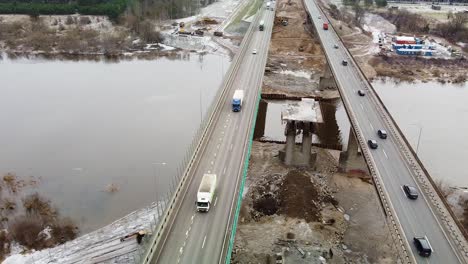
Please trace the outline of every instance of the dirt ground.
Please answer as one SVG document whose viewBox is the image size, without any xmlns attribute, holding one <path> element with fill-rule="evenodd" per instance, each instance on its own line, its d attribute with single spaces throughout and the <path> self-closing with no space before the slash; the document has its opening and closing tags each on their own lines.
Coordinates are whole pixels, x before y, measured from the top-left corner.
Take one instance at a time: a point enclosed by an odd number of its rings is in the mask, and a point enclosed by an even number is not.
<svg viewBox="0 0 468 264">
<path fill-rule="evenodd" d="M 468 78 L 466 70 L 468 62 L 464 60 L 457 59 L 429 58 L 396 55 L 392 53 L 383 53 L 379 52 L 378 44 L 374 43 L 371 32 L 364 31 L 359 28 L 344 22 L 331 18 L 330 14 L 328 13 L 331 22 L 337 32 L 343 39 L 345 44 L 363 71 L 367 78 L 372 79 L 380 77 L 391 77 L 397 80 L 404 81 L 438 81 L 442 83 L 450 82 L 457 83 L 464 83 Z M 367 30 L 377 29 L 384 33 L 395 33 L 392 28 L 388 26 L 390 23 L 382 17 L 375 14 L 371 14 L 363 20 L 364 22 L 363 28 Z M 433 39 L 437 39 L 446 45 L 453 45 L 434 36 L 428 36 Z M 327 8 L 329 1 L 325 0 L 321 4 Z"/>
<path fill-rule="evenodd" d="M 278 0 L 276 6 L 277 7 L 274 27 L 269 49 L 269 53 L 264 80 L 263 93 L 272 94 L 282 94 L 292 96 L 312 96 L 328 98 L 337 98 L 338 94 L 336 90 L 318 90 L 319 77 L 323 75 L 323 71 L 325 63 L 325 58 L 323 52 L 317 39 L 313 37 L 313 31 L 311 25 L 306 23 L 306 14 L 301 0 Z M 286 19 L 288 23 L 285 27 L 281 22 Z"/>
<path fill-rule="evenodd" d="M 278 158 L 278 151 L 285 146 L 281 144 L 253 142 L 253 144 L 239 223 L 232 257 L 233 263 L 272 263 L 278 253 L 288 263 L 396 263 L 395 253 L 382 210 L 373 186 L 364 180 L 337 173 L 337 160 L 326 149 L 312 148 L 318 155 L 316 170 L 303 169 L 284 166 Z"/>
</svg>

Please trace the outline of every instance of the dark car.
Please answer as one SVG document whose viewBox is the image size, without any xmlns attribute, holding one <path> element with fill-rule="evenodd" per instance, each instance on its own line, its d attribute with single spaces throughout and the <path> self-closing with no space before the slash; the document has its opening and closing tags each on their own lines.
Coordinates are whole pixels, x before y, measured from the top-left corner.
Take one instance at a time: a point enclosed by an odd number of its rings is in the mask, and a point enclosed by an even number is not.
<svg viewBox="0 0 468 264">
<path fill-rule="evenodd" d="M 358 94 L 361 96 L 365 96 L 365 91 L 363 90 L 358 90 Z"/>
<path fill-rule="evenodd" d="M 347 66 L 348 65 L 348 61 L 347 60 L 343 60 L 342 63 L 342 65 Z"/>
<path fill-rule="evenodd" d="M 407 185 L 403 185 L 403 189 L 406 195 L 409 199 L 413 199 L 413 200 L 418 198 L 418 193 L 416 188 L 412 186 Z"/>
<path fill-rule="evenodd" d="M 382 139 L 386 139 L 387 137 L 387 132 L 385 130 L 381 129 L 379 131 L 378 129 L 378 133 L 377 131 L 379 137 Z"/>
<path fill-rule="evenodd" d="M 427 238 L 428 237 L 414 237 L 413 242 L 418 251 L 419 255 L 423 257 L 429 257 L 433 251 L 431 246 Z"/>
<path fill-rule="evenodd" d="M 371 149 L 377 149 L 378 145 L 376 140 L 368 140 L 368 144 Z"/>
</svg>

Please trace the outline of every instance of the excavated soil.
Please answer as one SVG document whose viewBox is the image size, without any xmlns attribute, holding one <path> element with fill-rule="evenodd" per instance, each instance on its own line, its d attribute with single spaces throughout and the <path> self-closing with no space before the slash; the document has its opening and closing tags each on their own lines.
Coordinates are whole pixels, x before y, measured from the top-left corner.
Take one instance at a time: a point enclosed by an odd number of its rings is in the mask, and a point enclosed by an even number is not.
<svg viewBox="0 0 468 264">
<path fill-rule="evenodd" d="M 279 196 L 280 204 L 279 203 L 280 208 L 279 213 L 284 214 L 290 217 L 305 219 L 308 222 L 319 221 L 321 218 L 319 206 L 316 203 L 321 200 L 319 195 L 319 191 L 315 185 L 311 182 L 310 178 L 297 171 L 290 171 L 285 178 L 281 187 Z"/>
</svg>

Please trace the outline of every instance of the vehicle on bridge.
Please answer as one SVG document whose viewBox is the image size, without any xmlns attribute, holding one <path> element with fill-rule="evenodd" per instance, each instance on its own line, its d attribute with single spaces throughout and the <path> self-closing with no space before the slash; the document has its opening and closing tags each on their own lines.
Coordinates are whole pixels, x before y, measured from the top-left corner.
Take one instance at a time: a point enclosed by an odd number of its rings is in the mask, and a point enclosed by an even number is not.
<svg viewBox="0 0 468 264">
<path fill-rule="evenodd" d="M 269 10 L 271 5 L 270 1 L 269 3 L 268 1 L 266 5 L 266 10 Z"/>
<path fill-rule="evenodd" d="M 348 61 L 347 60 L 343 60 L 342 63 L 343 66 L 347 66 L 348 65 Z"/>
<path fill-rule="evenodd" d="M 414 200 L 418 198 L 418 193 L 416 188 L 412 186 L 407 185 L 403 185 L 403 189 L 406 195 L 409 199 L 413 199 Z"/>
<path fill-rule="evenodd" d="M 264 30 L 264 22 L 262 19 L 259 24 L 259 30 L 262 31 Z"/>
<path fill-rule="evenodd" d="M 378 135 L 381 139 L 385 139 L 387 138 L 387 134 L 386 130 L 380 129 L 379 129 L 377 133 Z"/>
<path fill-rule="evenodd" d="M 364 90 L 358 90 L 358 94 L 361 96 L 365 96 L 365 94 Z"/>
<path fill-rule="evenodd" d="M 429 241 L 426 236 L 422 237 L 414 237 L 413 242 L 415 246 L 418 251 L 419 255 L 423 257 L 429 257 L 431 254 L 433 250 L 431 245 L 430 245 Z"/>
<path fill-rule="evenodd" d="M 233 112 L 237 112 L 241 111 L 241 109 L 243 101 L 244 95 L 244 91 L 242 90 L 235 90 L 232 101 L 232 108 Z M 254 54 L 256 54 L 256 49 L 255 52 Z"/>
<path fill-rule="evenodd" d="M 324 30 L 328 30 L 328 22 L 324 22 L 323 24 L 323 28 Z"/>
<path fill-rule="evenodd" d="M 201 211 L 208 212 L 210 208 L 211 203 L 214 196 L 215 191 L 216 187 L 216 182 L 217 178 L 216 174 L 204 174 L 197 194 L 197 201 L 196 203 L 197 207 L 197 211 Z"/>
<path fill-rule="evenodd" d="M 373 140 L 368 140 L 368 144 L 371 149 L 377 149 L 378 147 L 377 141 L 372 139 Z"/>
</svg>

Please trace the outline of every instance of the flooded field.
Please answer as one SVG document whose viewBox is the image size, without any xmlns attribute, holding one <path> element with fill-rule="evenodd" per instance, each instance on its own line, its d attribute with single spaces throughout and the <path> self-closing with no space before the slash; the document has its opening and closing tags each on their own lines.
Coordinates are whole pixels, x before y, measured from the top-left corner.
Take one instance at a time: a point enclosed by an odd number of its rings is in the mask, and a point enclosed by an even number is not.
<svg viewBox="0 0 468 264">
<path fill-rule="evenodd" d="M 9 59 L 4 57 L 0 62 L 2 84 L 0 88 L 0 122 L 2 126 L 2 135 L 0 139 L 0 174 L 12 172 L 21 177 L 33 176 L 42 179 L 37 190 L 57 205 L 62 215 L 68 216 L 77 221 L 83 233 L 106 224 L 132 211 L 147 205 L 166 193 L 167 178 L 176 173 L 177 165 L 184 155 L 205 110 L 210 103 L 230 63 L 230 58 L 221 56 L 187 53 L 176 57 L 151 60 L 135 60 L 115 62 L 95 61 L 70 61 L 31 59 Z"/>
</svg>

